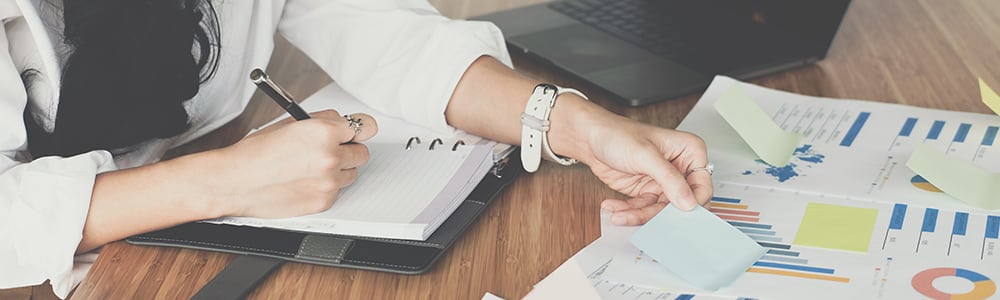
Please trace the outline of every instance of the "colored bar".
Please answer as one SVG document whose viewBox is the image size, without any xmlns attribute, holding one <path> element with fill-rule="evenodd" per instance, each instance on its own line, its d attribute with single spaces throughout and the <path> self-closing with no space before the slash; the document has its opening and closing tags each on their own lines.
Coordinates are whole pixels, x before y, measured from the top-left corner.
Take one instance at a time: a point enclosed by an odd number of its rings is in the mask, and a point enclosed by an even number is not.
<svg viewBox="0 0 1000 300">
<path fill-rule="evenodd" d="M 942 121 L 935 121 L 932 126 L 926 138 L 927 139 L 931 139 L 933 140 L 938 138 L 946 122 Z"/>
<path fill-rule="evenodd" d="M 765 260 L 775 261 L 782 262 L 792 263 L 803 264 L 808 264 L 808 259 L 794 258 L 782 256 L 765 255 L 760 259 Z"/>
<path fill-rule="evenodd" d="M 781 255 L 785 256 L 798 257 L 800 252 L 782 250 L 774 249 L 768 249 L 767 254 Z"/>
<path fill-rule="evenodd" d="M 968 213 L 962 212 L 956 212 L 953 227 L 953 235 L 965 236 L 967 227 L 968 219 Z"/>
<path fill-rule="evenodd" d="M 694 298 L 694 295 L 690 294 L 682 294 L 675 298 L 675 300 L 690 300 Z"/>
<path fill-rule="evenodd" d="M 759 216 L 760 212 L 741 210 L 734 210 L 730 209 L 714 208 L 714 207 L 709 209 L 709 211 L 714 213 L 733 214 L 739 215 L 754 216 Z"/>
<path fill-rule="evenodd" d="M 779 263 L 765 262 L 758 261 L 753 264 L 754 266 L 776 268 L 797 271 L 813 272 L 815 273 L 834 274 L 834 269 L 814 267 L 808 266 L 795 265 Z"/>
<path fill-rule="evenodd" d="M 755 222 L 759 222 L 759 218 L 751 217 L 734 216 L 728 215 L 716 215 L 720 218 L 724 220 L 738 221 Z"/>
<path fill-rule="evenodd" d="M 914 118 L 910 117 L 912 118 L 907 118 L 900 132 L 899 131 L 899 136 L 910 136 L 914 127 L 917 122 L 918 118 Z"/>
<path fill-rule="evenodd" d="M 861 112 L 858 116 L 854 123 L 849 130 L 840 144 L 842 146 L 849 147 L 853 142 L 861 130 L 864 124 L 867 120 L 870 115 L 870 112 Z"/>
<path fill-rule="evenodd" d="M 737 204 L 723 203 L 713 203 L 712 202 L 711 207 L 716 208 L 722 208 L 739 209 L 744 210 L 748 209 L 748 205 Z"/>
<path fill-rule="evenodd" d="M 889 229 L 901 230 L 905 217 L 907 206 L 906 204 L 895 204 L 892 213 L 889 226 Z"/>
<path fill-rule="evenodd" d="M 993 126 L 989 126 L 985 134 L 981 143 L 981 145 L 986 146 L 992 146 L 1000 129 L 1000 127 Z"/>
<path fill-rule="evenodd" d="M 745 228 L 736 228 L 739 230 L 745 233 L 749 234 L 753 234 L 769 236 L 775 236 L 777 232 L 764 230 Z"/>
<path fill-rule="evenodd" d="M 938 209 L 930 208 L 925 209 L 925 213 L 923 221 L 922 232 L 934 232 L 936 225 L 936 221 L 938 213 Z"/>
<path fill-rule="evenodd" d="M 738 227 L 758 228 L 761 229 L 770 229 L 773 227 L 770 225 L 764 224 L 750 223 L 731 221 L 727 221 L 732 225 Z"/>
<path fill-rule="evenodd" d="M 849 278 L 834 276 L 818 274 L 808 273 L 796 272 L 781 270 L 770 269 L 750 267 L 747 272 L 777 275 L 813 279 L 826 280 L 831 281 L 847 283 L 850 279 Z"/>
<path fill-rule="evenodd" d="M 737 199 L 721 197 L 712 197 L 712 201 L 722 202 L 731 203 L 739 203 L 742 201 L 738 199 Z"/>
<path fill-rule="evenodd" d="M 995 239 L 1000 238 L 1000 216 L 988 216 L 986 228 L 986 238 L 991 238 Z"/>
<path fill-rule="evenodd" d="M 960 142 L 958 143 L 964 142 L 971 128 L 971 124 L 966 123 L 962 123 L 959 128 L 953 140 L 953 142 Z"/>
<path fill-rule="evenodd" d="M 773 243 L 763 242 L 756 242 L 763 247 L 781 249 L 790 249 L 790 245 Z"/>
<path fill-rule="evenodd" d="M 781 238 L 777 237 L 767 236 L 762 236 L 758 235 L 748 234 L 749 237 L 756 241 L 773 242 L 781 242 Z"/>
</svg>

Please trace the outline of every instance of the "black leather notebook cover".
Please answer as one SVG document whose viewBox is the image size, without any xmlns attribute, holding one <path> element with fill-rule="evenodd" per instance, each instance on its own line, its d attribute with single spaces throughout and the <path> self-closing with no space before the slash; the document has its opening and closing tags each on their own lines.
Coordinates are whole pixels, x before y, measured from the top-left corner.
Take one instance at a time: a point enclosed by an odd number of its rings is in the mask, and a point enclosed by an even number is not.
<svg viewBox="0 0 1000 300">
<path fill-rule="evenodd" d="M 513 151 L 508 158 L 494 166 L 494 170 L 486 175 L 469 196 L 443 224 L 425 241 L 402 240 L 310 233 L 264 228 L 194 222 L 131 237 L 126 239 L 130 244 L 180 247 L 273 257 L 291 261 L 333 266 L 365 269 L 408 274 L 425 273 L 471 225 L 501 191 L 523 172 L 518 151 Z"/>
</svg>

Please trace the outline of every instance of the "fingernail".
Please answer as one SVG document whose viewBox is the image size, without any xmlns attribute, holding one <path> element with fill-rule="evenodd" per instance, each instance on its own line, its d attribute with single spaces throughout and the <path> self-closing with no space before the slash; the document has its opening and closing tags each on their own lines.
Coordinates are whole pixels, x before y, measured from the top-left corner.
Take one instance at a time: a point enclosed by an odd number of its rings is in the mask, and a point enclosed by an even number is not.
<svg viewBox="0 0 1000 300">
<path fill-rule="evenodd" d="M 628 220 L 627 216 L 623 215 L 615 215 L 617 216 L 613 216 L 611 220 L 613 225 L 626 225 L 628 221 Z"/>
<path fill-rule="evenodd" d="M 613 212 L 614 212 L 614 207 L 612 205 L 608 204 L 605 204 L 601 206 L 601 209 L 606 211 Z"/>
</svg>

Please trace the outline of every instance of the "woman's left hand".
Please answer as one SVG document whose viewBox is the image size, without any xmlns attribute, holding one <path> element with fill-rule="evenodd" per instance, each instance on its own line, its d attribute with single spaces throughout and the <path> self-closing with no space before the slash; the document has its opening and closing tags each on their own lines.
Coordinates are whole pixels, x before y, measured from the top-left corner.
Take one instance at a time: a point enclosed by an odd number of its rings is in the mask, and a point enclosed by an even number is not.
<svg viewBox="0 0 1000 300">
<path fill-rule="evenodd" d="M 587 164 L 595 175 L 610 187 L 627 196 L 626 200 L 616 199 L 607 199 L 602 202 L 602 209 L 613 211 L 612 222 L 617 225 L 643 225 L 670 203 L 683 210 L 690 210 L 699 205 L 708 205 L 712 194 L 711 174 L 704 168 L 708 165 L 706 145 L 702 139 L 690 133 L 653 126 L 625 118 L 603 110 L 576 111 L 567 118 L 579 120 L 562 124 L 574 124 L 571 130 L 549 134 L 550 139 L 559 134 L 566 134 L 577 137 L 569 144 L 577 145 L 578 149 L 567 149 L 567 154 L 571 153 L 583 163 Z"/>
</svg>

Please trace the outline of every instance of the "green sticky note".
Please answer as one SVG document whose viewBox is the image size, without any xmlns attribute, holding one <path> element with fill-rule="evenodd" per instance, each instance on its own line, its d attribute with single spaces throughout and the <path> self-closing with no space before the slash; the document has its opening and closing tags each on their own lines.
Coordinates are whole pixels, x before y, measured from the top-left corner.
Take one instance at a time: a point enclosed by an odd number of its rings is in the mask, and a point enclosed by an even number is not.
<svg viewBox="0 0 1000 300">
<path fill-rule="evenodd" d="M 992 89 L 986 84 L 986 82 L 979 78 L 979 83 L 981 95 L 983 103 L 987 105 L 994 113 L 1000 115 L 1000 96 Z"/>
<path fill-rule="evenodd" d="M 807 207 L 794 240 L 793 244 L 798 245 L 859 252 L 867 252 L 874 228 L 878 213 L 877 209 L 817 203 L 809 203 Z"/>
<path fill-rule="evenodd" d="M 1000 194 L 1000 173 L 991 173 L 972 164 L 968 161 L 948 156 L 924 144 L 918 144 L 906 164 L 909 168 L 945 193 L 974 206 L 991 210 L 1000 209 L 1000 198 L 995 196 Z"/>
<path fill-rule="evenodd" d="M 795 149 L 799 144 L 801 139 L 800 135 L 787 132 L 779 127 L 762 108 L 755 103 L 739 84 L 735 84 L 714 103 L 714 107 L 728 123 L 763 161 L 773 166 L 780 167 L 787 165 L 790 161 Z"/>
</svg>

